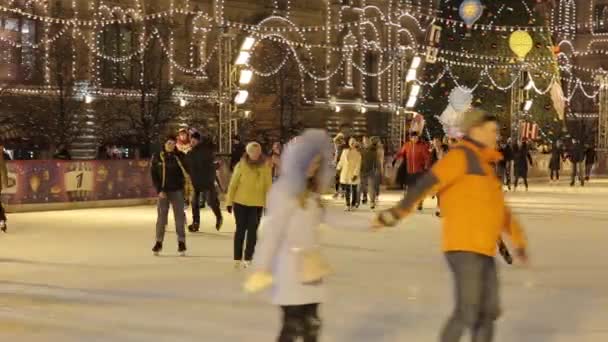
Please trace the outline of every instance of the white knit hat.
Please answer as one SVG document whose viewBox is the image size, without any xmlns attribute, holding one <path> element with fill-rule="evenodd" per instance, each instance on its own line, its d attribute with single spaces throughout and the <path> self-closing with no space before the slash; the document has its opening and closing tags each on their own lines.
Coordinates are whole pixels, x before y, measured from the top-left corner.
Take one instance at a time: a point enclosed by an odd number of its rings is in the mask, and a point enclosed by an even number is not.
<svg viewBox="0 0 608 342">
<path fill-rule="evenodd" d="M 257 149 L 261 150 L 261 146 L 259 143 L 255 142 L 251 142 L 247 144 L 246 148 L 246 152 L 249 156 L 251 154 Z"/>
</svg>

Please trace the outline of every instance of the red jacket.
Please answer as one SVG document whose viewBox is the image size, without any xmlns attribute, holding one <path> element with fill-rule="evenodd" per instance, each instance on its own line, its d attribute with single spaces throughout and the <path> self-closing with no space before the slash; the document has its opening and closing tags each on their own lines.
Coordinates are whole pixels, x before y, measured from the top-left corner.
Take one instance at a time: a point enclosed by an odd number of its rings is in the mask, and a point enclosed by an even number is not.
<svg viewBox="0 0 608 342">
<path fill-rule="evenodd" d="M 411 142 L 407 142 L 402 148 L 400 152 L 397 154 L 396 159 L 400 159 L 405 158 L 407 165 L 407 170 L 408 174 L 422 173 L 429 168 L 431 156 L 428 145 L 423 142 L 419 142 L 415 144 Z"/>
</svg>

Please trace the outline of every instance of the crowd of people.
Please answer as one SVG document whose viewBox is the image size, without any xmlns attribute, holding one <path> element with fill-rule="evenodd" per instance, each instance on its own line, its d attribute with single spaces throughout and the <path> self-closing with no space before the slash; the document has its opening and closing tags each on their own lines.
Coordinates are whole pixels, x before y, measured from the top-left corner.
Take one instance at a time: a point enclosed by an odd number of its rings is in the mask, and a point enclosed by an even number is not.
<svg viewBox="0 0 608 342">
<path fill-rule="evenodd" d="M 272 287 L 272 302 L 280 308 L 283 319 L 278 342 L 294 342 L 300 338 L 308 342 L 318 341 L 322 324 L 318 306 L 324 301 L 325 278 L 333 271 L 321 251 L 319 228 L 323 223 L 337 228 L 349 220 L 331 213 L 322 198 L 325 189 L 335 180 L 335 199 L 344 197 L 346 213 L 365 205 L 376 210 L 385 168 L 385 149 L 379 137 L 347 138 L 341 132 L 332 139 L 323 130 L 308 130 L 284 146 L 277 141 L 267 151 L 257 142 L 244 143 L 238 136 L 233 137 L 230 162 L 231 178 L 224 192 L 218 178 L 218 166 L 213 139 L 193 129 L 181 129 L 176 136 L 166 137 L 162 149 L 151 158 L 151 176 L 158 195 L 156 233 L 152 252 L 157 255 L 162 251 L 169 211 L 173 211 L 178 242 L 177 251 L 183 256 L 186 252 L 186 231 L 198 233 L 201 223 L 200 209 L 208 205 L 215 217 L 215 228 L 220 231 L 224 222 L 219 197 L 221 191 L 226 193 L 226 212 L 234 215 L 236 224 L 233 249 L 236 269 L 253 268 L 244 286 L 249 293 Z M 521 179 L 528 190 L 528 170 L 533 163 L 528 140 L 498 142 L 497 118 L 476 108 L 466 114 L 461 129 L 467 134 L 461 139 L 435 138 L 428 142 L 413 131 L 393 159 L 392 166 L 401 161 L 395 180 L 407 192 L 397 205 L 377 213 L 372 223 L 364 226 L 375 229 L 394 226 L 413 211 L 422 209 L 426 196 L 435 196 L 439 204 L 436 215 L 443 218 L 443 251 L 453 276 L 456 307 L 441 333 L 441 342 L 458 342 L 466 329 L 470 331 L 475 341 L 488 342 L 493 340 L 494 324 L 500 313 L 495 255 L 499 252 L 510 263 L 512 258 L 502 239 L 503 234 L 511 238 L 515 256 L 522 262 L 527 262 L 527 242 L 523 230 L 506 205 L 503 186 L 511 189 L 511 169 L 514 173 L 513 186 L 516 191 Z M 574 139 L 568 146 L 557 141 L 550 152 L 551 181 L 558 180 L 561 163 L 567 159 L 573 164 L 572 187 L 577 177 L 582 185 L 587 181 L 596 158 L 594 148 Z M 4 156 L 0 156 L 0 191 L 7 186 L 7 170 Z M 6 216 L 0 202 L 0 229 L 6 232 Z M 186 227 L 188 205 L 192 211 L 191 224 Z M 263 233 L 258 247 L 258 230 L 261 224 Z"/>
</svg>

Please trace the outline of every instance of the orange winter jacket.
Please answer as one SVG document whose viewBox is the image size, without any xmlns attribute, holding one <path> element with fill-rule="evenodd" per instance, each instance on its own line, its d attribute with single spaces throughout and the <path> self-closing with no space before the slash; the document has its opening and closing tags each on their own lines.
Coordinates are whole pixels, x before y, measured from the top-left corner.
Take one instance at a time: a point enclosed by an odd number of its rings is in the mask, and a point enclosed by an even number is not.
<svg viewBox="0 0 608 342">
<path fill-rule="evenodd" d="M 410 190 L 406 196 L 392 212 L 397 217 L 404 217 L 412 211 L 419 201 L 429 194 L 438 193 L 441 198 L 441 211 L 443 219 L 443 251 L 468 251 L 490 256 L 495 256 L 500 235 L 504 231 L 509 234 L 515 246 L 523 249 L 526 245 L 525 237 L 519 224 L 507 207 L 501 185 L 491 165 L 501 159 L 501 154 L 497 151 L 489 149 L 472 140 L 465 138 L 461 143 L 452 147 L 446 156 L 435 164 L 433 168 Z"/>
</svg>

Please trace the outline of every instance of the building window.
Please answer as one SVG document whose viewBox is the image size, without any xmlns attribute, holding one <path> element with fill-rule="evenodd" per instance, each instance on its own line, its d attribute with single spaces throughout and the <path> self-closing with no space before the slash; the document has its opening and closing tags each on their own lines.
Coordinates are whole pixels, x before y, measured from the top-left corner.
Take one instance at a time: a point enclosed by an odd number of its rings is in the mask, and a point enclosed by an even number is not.
<svg viewBox="0 0 608 342">
<path fill-rule="evenodd" d="M 594 21 L 594 31 L 598 33 L 608 33 L 608 5 L 603 4 L 595 6 Z"/>
<path fill-rule="evenodd" d="M 133 53 L 134 40 L 135 36 L 131 28 L 125 25 L 116 24 L 107 26 L 104 30 L 102 50 L 104 55 L 115 58 L 123 58 L 129 56 Z M 127 86 L 132 84 L 133 80 L 133 61 L 130 59 L 125 61 L 121 60 L 117 61 L 106 59 L 103 60 L 103 86 Z"/>
<path fill-rule="evenodd" d="M 32 45 L 36 43 L 36 25 L 35 21 L 18 17 L 2 17 L 0 21 L 0 80 L 7 81 L 29 82 L 33 81 L 36 73 L 36 52 Z"/>
</svg>

